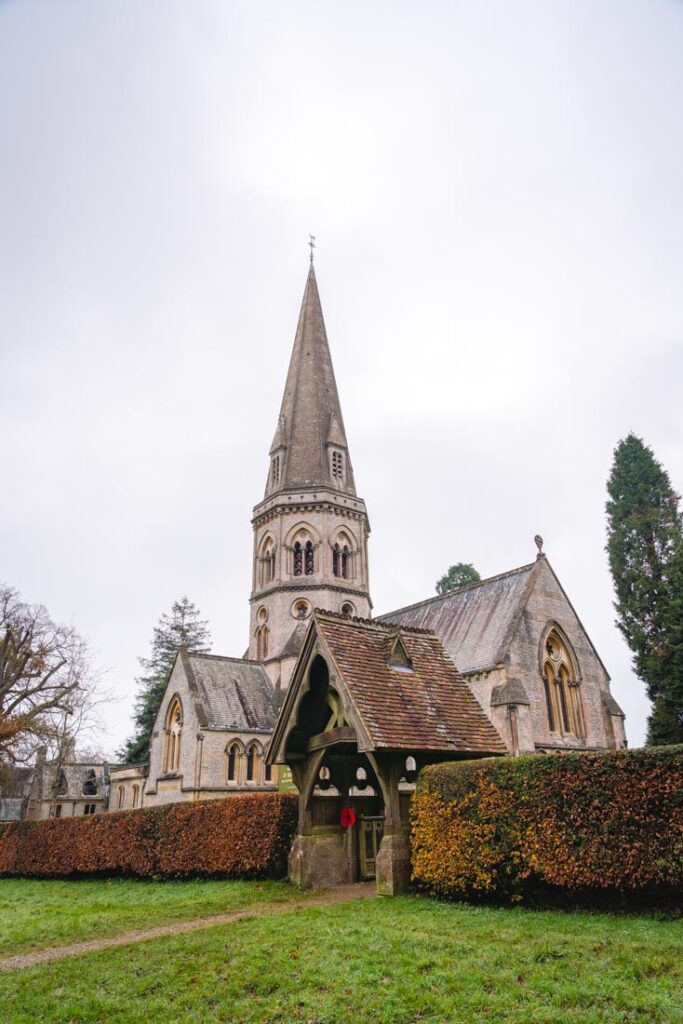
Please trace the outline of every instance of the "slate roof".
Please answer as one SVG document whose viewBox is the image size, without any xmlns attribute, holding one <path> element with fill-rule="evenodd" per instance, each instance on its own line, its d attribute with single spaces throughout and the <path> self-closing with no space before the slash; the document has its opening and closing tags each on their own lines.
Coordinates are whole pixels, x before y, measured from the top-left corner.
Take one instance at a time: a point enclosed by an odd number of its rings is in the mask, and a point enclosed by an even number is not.
<svg viewBox="0 0 683 1024">
<path fill-rule="evenodd" d="M 505 754 L 506 750 L 504 743 L 435 635 L 426 631 L 403 629 L 365 620 L 352 619 L 327 612 L 315 611 L 314 623 L 335 664 L 345 690 L 350 697 L 374 749 L 456 752 L 479 754 Z M 389 662 L 398 635 L 413 669 L 392 667 Z"/>
<path fill-rule="evenodd" d="M 297 625 L 287 641 L 280 655 L 281 659 L 293 657 L 297 657 L 301 651 L 308 627 L 307 623 L 303 622 Z"/>
<path fill-rule="evenodd" d="M 348 448 L 339 398 L 314 269 L 311 264 L 306 284 L 277 426 L 271 449 L 271 455 L 280 450 L 282 461 L 279 480 L 275 481 L 269 473 L 265 496 L 282 490 L 331 484 L 328 445 L 333 444 L 344 449 Z M 352 468 L 347 453 L 343 492 L 356 495 Z"/>
<path fill-rule="evenodd" d="M 503 660 L 519 615 L 526 601 L 537 572 L 538 561 L 511 571 L 392 612 L 378 616 L 379 621 L 433 630 L 460 671 L 465 675 L 492 668 Z"/>
<path fill-rule="evenodd" d="M 190 686 L 204 713 L 206 719 L 201 724 L 209 728 L 259 732 L 271 732 L 278 714 L 273 686 L 264 668 L 256 662 L 213 655 L 186 654 L 184 664 Z"/>
</svg>

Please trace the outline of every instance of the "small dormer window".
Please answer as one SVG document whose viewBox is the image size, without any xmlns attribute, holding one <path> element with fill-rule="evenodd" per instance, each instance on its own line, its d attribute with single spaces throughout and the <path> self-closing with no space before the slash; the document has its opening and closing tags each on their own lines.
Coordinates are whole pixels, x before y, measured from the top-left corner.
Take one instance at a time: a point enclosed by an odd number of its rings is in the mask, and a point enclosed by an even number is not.
<svg viewBox="0 0 683 1024">
<path fill-rule="evenodd" d="M 271 471 L 271 481 L 274 486 L 280 483 L 280 455 L 275 455 L 272 460 Z"/>
<path fill-rule="evenodd" d="M 342 452 L 338 451 L 333 451 L 332 456 L 332 477 L 334 482 L 343 483 L 344 475 L 344 458 Z"/>
<path fill-rule="evenodd" d="M 396 670 L 410 672 L 414 671 L 412 662 L 402 641 L 400 636 L 396 636 L 392 645 L 388 660 L 389 667 Z"/>
</svg>

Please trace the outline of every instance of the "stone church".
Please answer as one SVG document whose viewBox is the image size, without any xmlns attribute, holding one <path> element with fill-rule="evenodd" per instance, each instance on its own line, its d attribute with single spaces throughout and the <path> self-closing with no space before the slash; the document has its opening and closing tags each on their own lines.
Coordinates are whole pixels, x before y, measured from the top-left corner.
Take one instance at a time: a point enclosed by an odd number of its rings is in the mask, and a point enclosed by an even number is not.
<svg viewBox="0 0 683 1024">
<path fill-rule="evenodd" d="M 112 768 L 110 809 L 212 798 L 295 783 L 300 793 L 299 833 L 290 864 L 290 874 L 305 885 L 316 881 L 322 868 L 328 881 L 380 875 L 385 891 L 398 891 L 406 881 L 406 799 L 419 766 L 438 759 L 567 750 L 610 749 L 625 746 L 624 716 L 610 692 L 609 675 L 538 541 L 535 561 L 486 580 L 373 618 L 369 586 L 368 540 L 370 529 L 366 506 L 357 491 L 314 269 L 311 261 L 280 411 L 272 443 L 264 497 L 253 509 L 253 568 L 248 649 L 243 659 L 178 653 L 154 727 L 149 765 Z M 358 822 L 344 831 L 337 818 L 342 805 L 356 807 Z"/>
</svg>

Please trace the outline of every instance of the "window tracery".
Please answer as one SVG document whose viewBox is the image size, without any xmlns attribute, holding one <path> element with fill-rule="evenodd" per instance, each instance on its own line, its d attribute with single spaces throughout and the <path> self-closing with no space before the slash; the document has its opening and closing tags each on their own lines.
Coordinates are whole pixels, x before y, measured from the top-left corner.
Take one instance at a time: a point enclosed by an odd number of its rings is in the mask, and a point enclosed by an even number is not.
<svg viewBox="0 0 683 1024">
<path fill-rule="evenodd" d="M 178 772 L 180 761 L 181 738 L 182 728 L 182 707 L 179 698 L 175 697 L 171 703 L 167 716 L 167 725 L 166 730 L 167 734 L 166 757 L 165 769 L 167 773 Z"/>
<path fill-rule="evenodd" d="M 563 637 L 557 627 L 552 627 L 543 646 L 543 663 L 542 674 L 549 729 L 551 732 L 585 738 L 585 726 L 580 691 L 580 681 L 576 666 L 576 661 L 567 641 Z"/>
</svg>

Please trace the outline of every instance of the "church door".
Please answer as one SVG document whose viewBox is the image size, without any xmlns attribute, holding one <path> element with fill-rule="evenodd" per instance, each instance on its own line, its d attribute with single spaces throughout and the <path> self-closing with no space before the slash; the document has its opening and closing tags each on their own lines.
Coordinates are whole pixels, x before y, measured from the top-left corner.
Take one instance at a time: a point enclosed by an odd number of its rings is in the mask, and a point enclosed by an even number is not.
<svg viewBox="0 0 683 1024">
<path fill-rule="evenodd" d="M 365 880 L 375 878 L 376 872 L 376 859 L 383 833 L 384 821 L 383 816 L 360 816 L 359 823 L 360 878 Z"/>
</svg>

